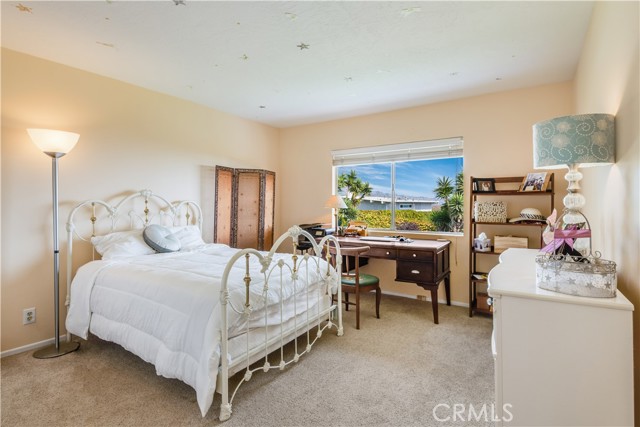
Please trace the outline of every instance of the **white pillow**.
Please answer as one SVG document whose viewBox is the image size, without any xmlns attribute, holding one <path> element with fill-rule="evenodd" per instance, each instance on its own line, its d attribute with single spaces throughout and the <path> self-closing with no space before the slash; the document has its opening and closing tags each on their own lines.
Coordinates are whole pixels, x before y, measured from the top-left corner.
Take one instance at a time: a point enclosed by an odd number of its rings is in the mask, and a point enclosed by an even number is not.
<svg viewBox="0 0 640 427">
<path fill-rule="evenodd" d="M 115 232 L 102 236 L 96 236 L 91 238 L 91 242 L 96 250 L 102 257 L 102 259 L 112 259 L 135 256 L 142 255 L 147 255 L 155 253 L 153 249 L 148 246 L 144 241 L 142 235 L 142 229 L 126 231 Z"/>
<path fill-rule="evenodd" d="M 169 227 L 174 236 L 177 237 L 180 242 L 181 246 L 181 251 L 186 251 L 194 249 L 203 245 L 205 245 L 201 235 L 201 230 L 197 226 L 193 225 L 183 226 Z"/>
<path fill-rule="evenodd" d="M 144 230 L 143 235 L 144 242 L 148 244 L 151 248 L 160 253 L 173 252 L 180 250 L 181 244 L 177 237 L 173 235 L 171 230 L 169 228 L 155 224 L 147 226 Z"/>
</svg>

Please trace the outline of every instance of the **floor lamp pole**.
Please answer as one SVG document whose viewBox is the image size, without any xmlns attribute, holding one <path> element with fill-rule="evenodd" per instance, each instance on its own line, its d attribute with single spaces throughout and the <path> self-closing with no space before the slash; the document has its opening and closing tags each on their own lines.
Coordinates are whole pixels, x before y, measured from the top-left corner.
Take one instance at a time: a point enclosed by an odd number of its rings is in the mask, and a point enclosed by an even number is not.
<svg viewBox="0 0 640 427">
<path fill-rule="evenodd" d="M 58 230 L 58 158 L 63 156 L 66 153 L 50 152 L 45 153 L 52 157 L 52 182 L 53 204 L 53 252 L 54 286 L 54 311 L 55 315 L 54 324 L 54 346 L 51 345 L 34 352 L 33 357 L 41 359 L 52 358 L 64 355 L 77 350 L 81 343 L 72 341 L 60 343 L 59 300 L 59 253 Z"/>
</svg>

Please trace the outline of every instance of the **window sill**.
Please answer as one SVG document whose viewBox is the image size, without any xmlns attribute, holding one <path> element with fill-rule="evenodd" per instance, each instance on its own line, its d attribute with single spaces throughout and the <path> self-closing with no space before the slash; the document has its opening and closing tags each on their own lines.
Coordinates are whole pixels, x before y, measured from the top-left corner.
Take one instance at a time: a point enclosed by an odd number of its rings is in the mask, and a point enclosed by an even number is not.
<svg viewBox="0 0 640 427">
<path fill-rule="evenodd" d="M 395 236 L 400 235 L 410 238 L 420 240 L 420 239 L 431 240 L 439 238 L 445 238 L 449 239 L 454 238 L 464 238 L 464 232 L 430 232 L 420 231 L 398 230 L 372 229 L 368 229 L 368 234 L 371 236 L 387 236 L 391 235 Z"/>
</svg>

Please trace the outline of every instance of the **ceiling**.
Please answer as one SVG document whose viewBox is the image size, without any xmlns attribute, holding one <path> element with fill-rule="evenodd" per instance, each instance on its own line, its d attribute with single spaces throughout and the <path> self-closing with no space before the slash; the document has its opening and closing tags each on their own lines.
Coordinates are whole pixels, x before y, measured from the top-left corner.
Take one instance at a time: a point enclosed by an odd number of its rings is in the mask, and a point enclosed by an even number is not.
<svg viewBox="0 0 640 427">
<path fill-rule="evenodd" d="M 277 127 L 286 127 L 397 109 L 573 79 L 594 2 L 442 1 L 416 2 L 382 1 L 363 2 L 311 1 L 274 2 L 169 0 L 145 1 L 1 1 L 1 46 L 129 83 Z"/>
</svg>

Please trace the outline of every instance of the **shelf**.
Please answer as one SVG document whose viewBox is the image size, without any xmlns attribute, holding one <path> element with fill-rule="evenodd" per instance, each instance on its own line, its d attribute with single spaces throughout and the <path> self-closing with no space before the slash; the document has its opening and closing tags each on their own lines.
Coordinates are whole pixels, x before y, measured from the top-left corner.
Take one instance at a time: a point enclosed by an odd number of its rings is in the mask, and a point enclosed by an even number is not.
<svg viewBox="0 0 640 427">
<path fill-rule="evenodd" d="M 476 191 L 472 192 L 473 195 L 494 196 L 508 196 L 512 195 L 525 196 L 547 196 L 553 194 L 553 191 L 529 191 L 507 190 L 499 190 L 492 192 L 482 192 Z"/>
<path fill-rule="evenodd" d="M 535 226 L 540 227 L 544 227 L 548 224 L 544 223 L 513 223 L 505 222 L 507 223 L 497 222 L 479 222 L 471 220 L 472 224 L 481 225 L 511 226 L 530 227 Z"/>
<path fill-rule="evenodd" d="M 478 251 L 474 249 L 472 249 L 472 252 L 478 254 L 488 254 L 499 255 L 503 252 L 495 252 L 494 250 L 488 251 Z"/>
<path fill-rule="evenodd" d="M 481 283 L 487 282 L 487 279 L 488 273 L 476 272 L 477 273 L 472 273 L 470 277 L 470 280 L 474 282 Z M 483 275 L 486 277 L 482 278 L 478 278 L 474 276 L 476 275 Z"/>
</svg>

